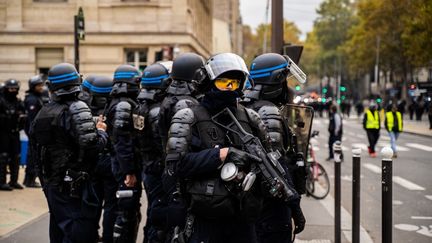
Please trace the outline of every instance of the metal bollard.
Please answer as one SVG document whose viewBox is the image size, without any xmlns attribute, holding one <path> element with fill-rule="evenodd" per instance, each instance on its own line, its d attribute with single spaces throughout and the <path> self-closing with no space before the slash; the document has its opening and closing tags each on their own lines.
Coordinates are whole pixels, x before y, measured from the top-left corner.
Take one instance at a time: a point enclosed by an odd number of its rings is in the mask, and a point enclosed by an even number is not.
<svg viewBox="0 0 432 243">
<path fill-rule="evenodd" d="M 389 147 L 385 147 L 381 150 L 382 158 L 382 243 L 392 243 L 392 164 L 393 150 Z"/>
<path fill-rule="evenodd" d="M 336 141 L 333 145 L 334 154 L 335 170 L 335 243 L 340 243 L 341 241 L 341 166 L 342 158 L 341 153 L 342 155 L 341 143 L 340 141 Z"/>
<path fill-rule="evenodd" d="M 361 149 L 359 148 L 353 147 L 352 151 L 353 159 L 353 170 L 352 174 L 353 178 L 352 191 L 352 208 L 353 212 L 352 219 L 352 243 L 360 243 L 360 179 L 361 175 L 360 171 L 361 171 L 360 163 L 360 159 Z"/>
</svg>

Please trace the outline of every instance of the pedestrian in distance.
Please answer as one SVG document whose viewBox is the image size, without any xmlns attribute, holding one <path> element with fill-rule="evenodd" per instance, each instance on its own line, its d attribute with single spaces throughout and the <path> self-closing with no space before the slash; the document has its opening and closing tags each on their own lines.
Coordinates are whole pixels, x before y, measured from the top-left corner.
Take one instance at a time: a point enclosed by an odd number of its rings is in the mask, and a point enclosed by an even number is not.
<svg viewBox="0 0 432 243">
<path fill-rule="evenodd" d="M 369 143 L 368 151 L 370 156 L 374 159 L 377 155 L 376 154 L 375 147 L 379 138 L 380 134 L 380 119 L 379 114 L 376 103 L 372 101 L 369 106 L 369 109 L 366 110 L 365 113 L 363 121 L 363 127 L 366 131 Z"/>
<path fill-rule="evenodd" d="M 338 110 L 336 105 L 332 105 L 330 108 L 329 115 L 329 125 L 328 129 L 329 133 L 329 139 L 328 143 L 329 151 L 329 156 L 326 160 L 326 161 L 330 161 L 334 158 L 333 147 L 333 143 L 337 141 L 341 141 L 342 137 L 343 129 L 342 118 Z"/>
<path fill-rule="evenodd" d="M 401 113 L 397 110 L 397 106 L 395 105 L 389 105 L 385 114 L 385 127 L 389 134 L 391 145 L 391 147 L 393 151 L 393 157 L 397 159 L 396 141 L 398 138 L 403 129 L 403 121 Z"/>
</svg>

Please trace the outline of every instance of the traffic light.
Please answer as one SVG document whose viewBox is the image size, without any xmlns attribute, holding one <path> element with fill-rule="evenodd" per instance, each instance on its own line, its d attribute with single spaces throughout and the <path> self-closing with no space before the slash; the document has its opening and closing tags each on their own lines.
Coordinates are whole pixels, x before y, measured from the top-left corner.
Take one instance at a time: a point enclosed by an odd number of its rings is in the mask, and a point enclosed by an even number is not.
<svg viewBox="0 0 432 243">
<path fill-rule="evenodd" d="M 382 99 L 381 98 L 377 98 L 376 101 L 379 105 L 382 101 Z"/>
<path fill-rule="evenodd" d="M 341 99 L 337 99 L 337 104 L 341 104 Z"/>
<path fill-rule="evenodd" d="M 345 94 L 344 96 L 343 94 L 341 97 L 341 100 L 345 100 L 346 98 Z"/>
<path fill-rule="evenodd" d="M 326 103 L 326 98 L 322 97 L 324 98 L 321 99 L 322 103 Z"/>
<path fill-rule="evenodd" d="M 322 90 L 322 93 L 325 94 L 329 91 L 328 90 L 325 86 Z"/>
<path fill-rule="evenodd" d="M 300 91 L 301 89 L 300 85 L 296 85 L 295 88 L 296 91 Z"/>
<path fill-rule="evenodd" d="M 346 87 L 342 85 L 341 85 L 339 89 L 340 89 L 341 92 L 345 92 L 346 91 Z"/>
</svg>

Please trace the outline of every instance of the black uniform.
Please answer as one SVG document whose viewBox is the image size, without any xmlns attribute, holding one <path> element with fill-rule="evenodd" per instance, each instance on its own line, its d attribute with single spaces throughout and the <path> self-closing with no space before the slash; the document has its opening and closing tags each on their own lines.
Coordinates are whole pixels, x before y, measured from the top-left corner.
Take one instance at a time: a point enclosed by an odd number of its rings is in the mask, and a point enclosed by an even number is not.
<svg viewBox="0 0 432 243">
<path fill-rule="evenodd" d="M 147 221 L 144 230 L 144 242 L 165 242 L 167 229 L 165 220 L 167 211 L 166 194 L 163 189 L 161 176 L 163 171 L 164 165 L 165 152 L 162 145 L 162 140 L 159 133 L 159 121 L 158 121 L 161 102 L 165 95 L 166 86 L 169 79 L 169 71 L 162 63 L 155 63 L 144 69 L 141 81 L 142 90 L 138 96 L 139 108 L 139 113 L 144 119 L 144 129 L 139 131 L 139 145 L 140 153 L 142 158 L 143 178 L 148 203 L 147 210 Z"/>
<path fill-rule="evenodd" d="M 39 187 L 40 185 L 34 181 L 38 175 L 38 172 L 36 166 L 34 156 L 33 158 L 31 147 L 32 140 L 30 136 L 30 127 L 36 116 L 44 104 L 48 103 L 48 97 L 43 93 L 36 92 L 35 89 L 36 85 L 43 84 L 45 83 L 40 76 L 34 76 L 29 81 L 29 89 L 26 95 L 24 100 L 24 104 L 27 115 L 27 117 L 24 130 L 29 139 L 28 142 L 27 158 L 25 174 L 25 178 L 23 184 L 27 187 Z"/>
<path fill-rule="evenodd" d="M 98 161 L 95 168 L 92 180 L 95 191 L 99 199 L 97 222 L 99 222 L 103 212 L 103 217 L 102 224 L 103 228 L 102 237 L 103 242 L 108 243 L 113 242 L 113 231 L 114 225 L 117 215 L 117 204 L 116 193 L 118 185 L 114 177 L 112 170 L 110 153 L 112 148 L 108 142 L 105 147 L 98 155 Z M 82 90 L 86 89 L 85 97 L 81 94 L 79 98 L 86 97 L 85 101 L 88 102 L 89 107 L 95 120 L 97 119 L 99 115 L 105 115 L 105 108 L 110 99 L 110 93 L 112 90 L 112 78 L 103 76 L 91 76 L 91 79 L 87 78 L 82 85 Z"/>
<path fill-rule="evenodd" d="M 97 238 L 97 208 L 99 202 L 91 183 L 91 178 L 97 159 L 98 152 L 106 145 L 107 135 L 103 130 L 97 130 L 89 108 L 84 102 L 78 101 L 77 96 L 79 92 L 80 77 L 75 68 L 70 64 L 63 63 L 54 66 L 49 70 L 50 91 L 54 94 L 53 101 L 42 108 L 34 120 L 30 132 L 38 162 L 42 170 L 44 191 L 48 203 L 50 214 L 50 242 L 95 242 Z"/>
<path fill-rule="evenodd" d="M 2 96 L 0 96 L 0 145 L 0 185 L 1 189 L 10 190 L 13 188 L 18 189 L 22 189 L 22 186 L 18 183 L 19 165 L 21 148 L 19 131 L 24 128 L 25 116 L 25 111 L 23 102 L 17 97 L 19 85 L 17 85 L 17 91 L 13 93 L 8 91 L 8 87 L 13 87 L 7 83 L 12 82 L 17 84 L 16 80 L 9 80 L 5 82 L 5 89 Z M 7 166 L 9 166 L 10 174 L 10 178 L 9 185 L 6 184 L 6 172 Z"/>
<path fill-rule="evenodd" d="M 118 205 L 119 213 L 114 228 L 114 242 L 133 242 L 136 240 L 139 223 L 141 219 L 140 206 L 140 200 L 142 192 L 141 177 L 141 159 L 139 151 L 138 131 L 144 129 L 143 117 L 139 114 L 133 112 L 137 112 L 138 103 L 135 100 L 139 91 L 140 74 L 135 68 L 129 65 L 122 65 L 115 70 L 114 77 L 114 85 L 111 94 L 113 97 L 107 109 L 107 118 L 108 132 L 110 136 L 110 140 L 113 148 L 111 154 L 112 169 L 118 185 L 118 189 L 119 193 L 123 191 L 131 192 L 131 195 L 118 198 Z M 135 176 L 137 181 L 133 187 L 127 187 L 124 181 L 128 175 Z"/>
<path fill-rule="evenodd" d="M 269 134 L 272 147 L 277 150 L 282 154 L 281 161 L 285 168 L 288 181 L 293 181 L 294 187 L 299 194 L 305 194 L 305 167 L 302 155 L 297 155 L 295 140 L 292 132 L 283 119 L 279 111 L 279 107 L 289 102 L 289 94 L 285 80 L 288 74 L 290 65 L 289 60 L 278 54 L 272 53 L 267 53 L 259 56 L 252 61 L 251 70 L 251 76 L 254 80 L 255 86 L 248 91 L 246 95 L 248 102 L 248 107 L 256 111 L 264 123 Z M 297 227 L 295 233 L 299 233 L 304 229 L 305 220 L 300 205 L 300 200 L 294 201 L 289 204 L 285 202 L 271 198 L 267 198 L 264 202 L 264 207 L 260 217 L 256 225 L 257 236 L 260 243 L 267 242 L 292 242 L 292 229 L 291 218 L 293 218 Z"/>
</svg>

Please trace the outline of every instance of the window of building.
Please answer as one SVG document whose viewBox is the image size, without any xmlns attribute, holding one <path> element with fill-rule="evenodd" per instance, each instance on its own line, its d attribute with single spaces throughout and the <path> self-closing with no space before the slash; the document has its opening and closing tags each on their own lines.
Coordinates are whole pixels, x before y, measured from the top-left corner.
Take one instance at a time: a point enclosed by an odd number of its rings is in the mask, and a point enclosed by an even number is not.
<svg viewBox="0 0 432 243">
<path fill-rule="evenodd" d="M 147 57 L 148 51 L 147 47 L 146 49 L 125 49 L 125 59 L 126 63 L 131 65 L 135 67 L 141 71 L 143 71 L 148 64 L 148 59 Z"/>
<path fill-rule="evenodd" d="M 69 0 L 33 0 L 33 2 L 39 2 L 54 3 L 59 3 L 66 2 Z"/>
<path fill-rule="evenodd" d="M 36 48 L 35 52 L 36 56 L 36 71 L 38 74 L 47 75 L 50 67 L 56 64 L 64 62 L 64 52 L 63 48 Z"/>
</svg>

